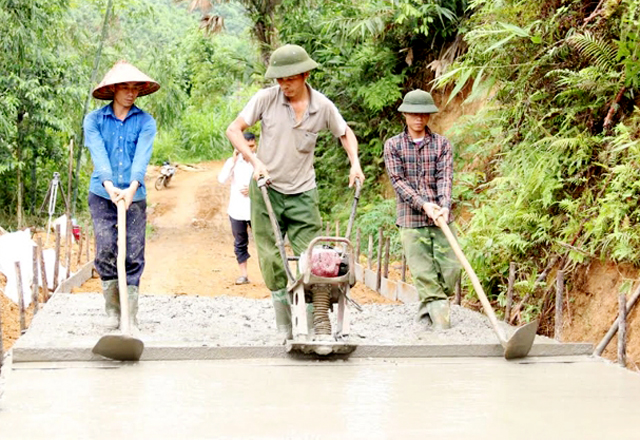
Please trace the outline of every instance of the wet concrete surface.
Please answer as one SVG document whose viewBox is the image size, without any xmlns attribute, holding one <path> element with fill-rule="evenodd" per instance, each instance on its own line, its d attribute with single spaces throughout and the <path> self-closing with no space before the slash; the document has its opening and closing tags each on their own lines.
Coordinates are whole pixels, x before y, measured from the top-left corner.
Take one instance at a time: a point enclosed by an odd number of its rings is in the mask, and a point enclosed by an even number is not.
<svg viewBox="0 0 640 440">
<path fill-rule="evenodd" d="M 326 362 L 257 359 L 242 361 L 143 362 L 137 364 L 101 363 L 15 363 L 7 378 L 5 393 L 0 403 L 0 439 L 17 439 L 348 439 L 638 439 L 640 430 L 636 407 L 640 392 L 640 375 L 593 358 L 573 357 L 562 359 L 529 359 L 513 362 L 497 359 L 447 359 L 357 360 Z"/>
</svg>

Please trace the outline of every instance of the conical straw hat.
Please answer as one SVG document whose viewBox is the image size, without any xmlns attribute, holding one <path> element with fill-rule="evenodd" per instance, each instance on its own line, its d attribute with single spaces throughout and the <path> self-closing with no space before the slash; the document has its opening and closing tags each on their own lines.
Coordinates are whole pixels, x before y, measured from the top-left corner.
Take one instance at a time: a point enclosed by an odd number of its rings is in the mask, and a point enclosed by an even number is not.
<svg viewBox="0 0 640 440">
<path fill-rule="evenodd" d="M 137 68 L 125 61 L 118 61 L 107 73 L 98 86 L 93 90 L 92 94 L 94 98 L 104 100 L 112 100 L 114 97 L 114 89 L 108 86 L 122 83 L 133 82 L 145 83 L 139 89 L 138 97 L 148 95 L 157 91 L 161 87 L 158 83 L 143 73 Z"/>
</svg>

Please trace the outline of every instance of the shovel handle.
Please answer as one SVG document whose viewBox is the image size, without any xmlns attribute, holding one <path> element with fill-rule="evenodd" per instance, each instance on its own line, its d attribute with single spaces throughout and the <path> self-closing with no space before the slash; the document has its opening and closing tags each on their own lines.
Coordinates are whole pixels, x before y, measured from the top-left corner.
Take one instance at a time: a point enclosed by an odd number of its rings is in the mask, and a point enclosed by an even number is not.
<svg viewBox="0 0 640 440">
<path fill-rule="evenodd" d="M 121 199 L 117 203 L 117 228 L 118 232 L 117 241 L 118 252 L 117 257 L 117 264 L 118 286 L 121 312 L 120 327 L 123 334 L 130 335 L 129 320 L 129 307 L 128 290 L 126 274 L 126 208 L 125 201 Z"/>
<path fill-rule="evenodd" d="M 507 341 L 505 334 L 499 326 L 497 318 L 493 309 L 487 297 L 477 276 L 460 247 L 442 215 L 435 219 L 435 224 L 441 228 L 454 252 L 467 273 L 487 315 L 503 347 Z"/>
</svg>

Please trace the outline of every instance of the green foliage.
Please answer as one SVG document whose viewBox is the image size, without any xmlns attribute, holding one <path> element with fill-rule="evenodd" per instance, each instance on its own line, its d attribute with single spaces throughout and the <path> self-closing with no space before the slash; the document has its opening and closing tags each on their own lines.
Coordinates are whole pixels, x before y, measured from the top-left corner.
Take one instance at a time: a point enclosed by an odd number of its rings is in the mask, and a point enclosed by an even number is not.
<svg viewBox="0 0 640 440">
<path fill-rule="evenodd" d="M 74 77 L 68 75 L 75 57 L 63 48 L 72 41 L 67 32 L 67 2 L 63 0 L 36 0 L 32 1 L 0 0 L 0 33 L 3 37 L 0 43 L 0 142 L 0 211 L 7 216 L 9 209 L 15 214 L 17 206 L 23 206 L 18 215 L 20 219 L 25 209 L 34 214 L 49 182 L 41 177 L 51 175 L 66 158 L 63 147 L 68 141 L 72 128 L 69 113 L 73 114 L 73 103 L 80 93 Z"/>
<path fill-rule="evenodd" d="M 377 257 L 378 241 L 379 228 L 383 228 L 383 233 L 385 237 L 390 237 L 390 252 L 392 258 L 401 259 L 402 251 L 400 239 L 397 227 L 395 225 L 396 216 L 395 203 L 395 199 L 384 199 L 378 196 L 365 205 L 360 207 L 360 215 L 356 223 L 357 228 L 361 228 L 362 248 L 364 251 L 368 245 L 368 238 L 371 234 L 374 238 L 374 256 Z"/>
<path fill-rule="evenodd" d="M 278 11 L 280 19 L 278 28 L 281 42 L 301 44 L 320 65 L 319 69 L 313 71 L 310 80 L 312 86 L 326 95 L 335 103 L 359 139 L 360 160 L 367 179 L 363 196 L 365 203 L 379 203 L 385 172 L 382 154 L 384 141 L 403 130 L 403 121 L 396 110 L 403 95 L 415 87 L 427 88 L 426 81 L 433 79 L 433 72 L 426 66 L 440 55 L 441 47 L 455 39 L 460 21 L 465 17 L 468 2 L 463 0 L 429 1 L 401 0 L 378 0 L 362 2 L 343 0 L 324 2 L 313 0 L 299 0 L 282 4 Z M 335 218 L 347 218 L 348 196 L 344 189 L 349 170 L 349 163 L 344 152 L 335 140 L 325 136 L 320 138 L 316 152 L 316 174 L 320 192 L 322 212 Z M 393 225 L 393 219 L 387 223 Z"/>
<path fill-rule="evenodd" d="M 564 1 L 557 9 L 543 3 L 506 1 L 499 2 L 476 1 L 474 14 L 466 24 L 470 31 L 464 35 L 470 50 L 439 82 L 441 86 L 454 84 L 454 92 L 461 91 L 463 86 L 471 84 L 473 98 L 490 97 L 491 103 L 482 112 L 460 124 L 450 135 L 459 152 L 456 195 L 472 216 L 461 240 L 480 279 L 484 280 L 489 294 L 503 298 L 510 261 L 518 262 L 521 295 L 532 293 L 536 286 L 532 282 L 554 254 L 566 258 L 571 268 L 593 257 L 637 264 L 639 256 L 640 234 L 638 213 L 640 112 L 634 108 L 633 97 L 639 92 L 636 78 L 629 80 L 625 75 L 637 71 L 640 61 L 637 57 L 638 23 L 639 0 L 622 1 L 616 14 L 608 14 L 606 23 L 577 28 L 593 10 L 585 10 L 580 1 Z M 613 114 L 614 130 L 608 131 L 604 120 Z M 611 107 L 617 95 L 623 98 Z"/>
<path fill-rule="evenodd" d="M 154 146 L 152 161 L 159 164 L 168 159 L 172 162 L 190 162 L 206 160 L 221 159 L 230 153 L 231 147 L 224 133 L 229 123 L 233 121 L 248 99 L 258 89 L 243 85 L 253 82 L 255 66 L 259 65 L 256 49 L 249 44 L 247 36 L 242 39 L 233 35 L 217 35 L 213 38 L 205 37 L 198 29 L 193 29 L 185 35 L 177 52 L 184 54 L 181 58 L 183 62 L 175 77 L 180 78 L 181 110 L 177 117 L 159 131 L 158 139 Z"/>
<path fill-rule="evenodd" d="M 53 173 L 59 171 L 66 191 L 68 153 L 66 149 L 70 138 L 78 138 L 81 128 L 83 104 L 90 89 L 95 86 L 90 80 L 107 2 L 103 0 L 72 2 L 64 0 L 0 0 L 0 33 L 5 36 L 0 44 L 0 143 L 0 217 L 14 219 L 2 225 L 11 229 L 15 224 L 15 214 L 20 192 L 16 191 L 19 173 L 24 194 L 23 207 L 30 215 L 38 213 Z M 136 104 L 153 115 L 158 123 L 158 135 L 153 160 L 158 162 L 168 159 L 177 162 L 219 158 L 231 150 L 223 131 L 255 89 L 248 86 L 262 67 L 255 48 L 248 36 L 250 24 L 242 7 L 236 1 L 217 5 L 217 13 L 232 20 L 228 33 L 207 38 L 199 29 L 198 16 L 168 0 L 114 0 L 114 10 L 109 23 L 97 80 L 119 59 L 126 59 L 161 83 L 161 88 L 156 94 L 138 99 Z M 79 175 L 79 209 L 84 209 L 92 164 L 85 151 Z M 101 101 L 92 101 L 90 110 L 106 104 Z M 60 197 L 57 214 L 64 208 Z"/>
</svg>

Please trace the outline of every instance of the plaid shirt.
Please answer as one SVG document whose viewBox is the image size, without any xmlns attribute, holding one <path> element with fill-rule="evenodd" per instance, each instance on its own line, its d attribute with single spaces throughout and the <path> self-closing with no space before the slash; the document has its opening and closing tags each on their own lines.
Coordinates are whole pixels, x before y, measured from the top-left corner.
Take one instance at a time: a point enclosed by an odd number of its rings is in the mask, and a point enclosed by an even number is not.
<svg viewBox="0 0 640 440">
<path fill-rule="evenodd" d="M 425 202 L 434 203 L 450 211 L 447 224 L 454 220 L 451 211 L 451 197 L 453 174 L 453 158 L 451 144 L 446 138 L 438 134 L 433 133 L 425 126 L 425 138 L 418 144 L 414 143 L 406 130 L 402 133 L 387 140 L 384 146 L 384 160 L 389 177 L 396 193 L 397 209 L 397 219 L 396 224 L 401 227 L 414 228 L 429 226 L 434 226 L 434 222 L 428 217 L 422 208 Z"/>
</svg>

